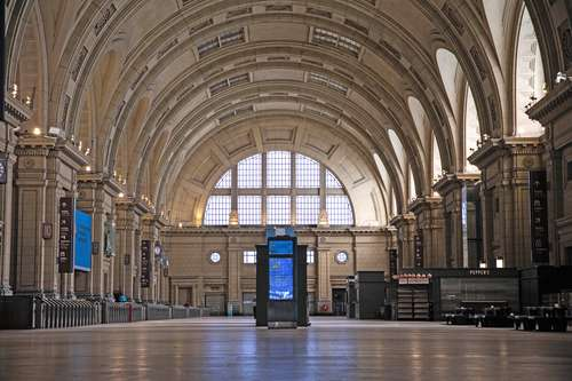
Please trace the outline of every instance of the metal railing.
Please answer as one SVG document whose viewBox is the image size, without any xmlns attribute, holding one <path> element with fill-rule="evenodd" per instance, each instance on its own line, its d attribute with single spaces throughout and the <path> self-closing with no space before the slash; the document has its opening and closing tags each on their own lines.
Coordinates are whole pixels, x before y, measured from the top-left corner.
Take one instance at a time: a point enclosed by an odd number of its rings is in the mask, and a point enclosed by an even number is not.
<svg viewBox="0 0 572 381">
<path fill-rule="evenodd" d="M 160 304 L 140 304 L 132 302 L 119 303 L 113 302 L 104 302 L 81 300 L 63 300 L 33 297 L 6 297 L 0 299 L 0 329 L 43 329 L 76 327 L 99 324 L 126 323 L 148 320 L 160 320 L 198 318 L 209 316 L 209 310 L 201 308 L 180 306 L 172 306 Z"/>
</svg>

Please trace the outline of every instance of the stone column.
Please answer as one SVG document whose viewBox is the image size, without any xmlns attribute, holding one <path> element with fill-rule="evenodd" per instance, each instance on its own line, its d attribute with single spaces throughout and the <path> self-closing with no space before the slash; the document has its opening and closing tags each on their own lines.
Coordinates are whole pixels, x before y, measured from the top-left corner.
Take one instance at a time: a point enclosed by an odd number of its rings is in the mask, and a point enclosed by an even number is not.
<svg viewBox="0 0 572 381">
<path fill-rule="evenodd" d="M 421 232 L 423 241 L 423 268 L 442 268 L 446 267 L 445 248 L 444 219 L 442 202 L 441 198 L 433 197 L 422 197 L 416 199 L 410 204 L 409 209 L 415 214 L 417 225 L 417 230 Z"/>
<path fill-rule="evenodd" d="M 141 288 L 139 280 L 141 272 L 140 240 L 151 240 L 151 250 L 154 250 L 156 243 L 160 242 L 160 235 L 161 229 L 167 224 L 160 218 L 162 217 L 150 213 L 150 211 L 145 204 L 141 204 L 138 209 L 145 213 L 141 220 L 141 227 L 142 229 L 139 235 L 137 261 L 136 261 L 138 270 L 136 279 L 138 291 L 142 300 L 148 303 L 155 303 L 159 301 L 160 297 L 160 279 L 161 265 L 158 258 L 155 257 L 155 252 L 152 253 L 153 265 L 150 284 L 148 288 Z"/>
<path fill-rule="evenodd" d="M 242 293 L 240 281 L 240 269 L 242 265 L 242 251 L 240 246 L 236 244 L 236 238 L 232 237 L 228 237 L 228 267 L 227 271 L 228 275 L 227 291 L 228 299 L 228 306 L 233 308 L 233 312 L 241 311 L 240 310 L 242 304 L 241 299 Z"/>
<path fill-rule="evenodd" d="M 115 259 L 114 278 L 114 293 L 124 293 L 129 299 L 133 299 L 134 295 L 134 277 L 136 274 L 136 259 L 141 253 L 137 251 L 138 245 L 136 242 L 136 232 L 140 225 L 140 218 L 142 214 L 137 202 L 132 199 L 122 198 L 116 199 L 116 223 L 117 235 L 116 246 L 117 254 Z"/>
<path fill-rule="evenodd" d="M 545 134 L 543 138 L 545 149 L 543 158 L 546 164 L 548 184 L 548 192 L 547 196 L 550 257 L 550 264 L 558 266 L 565 265 L 572 265 L 572 209 L 567 201 L 571 199 L 572 191 L 570 184 L 572 180 L 572 134 L 571 130 L 572 110 L 572 81 L 568 80 L 555 85 L 546 95 L 527 111 L 528 115 L 533 119 L 539 121 L 545 128 Z"/>
<path fill-rule="evenodd" d="M 45 221 L 46 210 L 47 164 L 49 151 L 55 147 L 55 139 L 42 136 L 35 136 L 25 135 L 21 140 L 15 151 L 19 161 L 16 175 L 17 209 L 17 225 L 16 248 L 17 255 L 16 274 L 16 292 L 23 294 L 43 294 L 45 289 L 45 276 L 44 272 L 45 256 L 45 242 L 42 236 L 42 226 Z M 57 236 L 56 226 L 52 225 L 50 230 L 52 235 Z M 56 287 L 54 283 L 47 292 L 56 293 Z M 50 268 L 54 271 L 55 262 Z"/>
<path fill-rule="evenodd" d="M 13 207 L 14 199 L 13 195 L 14 185 L 14 171 L 16 160 L 14 153 L 16 142 L 16 137 L 13 131 L 13 127 L 9 123 L 0 122 L 0 155 L 6 160 L 5 167 L 2 168 L 6 180 L 6 184 L 0 184 L 0 296 L 13 295 L 12 284 L 13 280 L 11 276 L 12 270 L 12 265 L 11 258 L 13 254 L 12 249 L 13 214 Z"/>
<path fill-rule="evenodd" d="M 397 230 L 398 263 L 398 271 L 404 268 L 414 268 L 414 243 L 416 231 L 416 224 L 415 215 L 411 213 L 401 215 L 398 215 L 392 218 L 390 222 Z"/>
<path fill-rule="evenodd" d="M 531 249 L 531 227 L 530 214 L 529 171 L 544 169 L 542 158 L 544 148 L 540 138 L 528 138 L 508 137 L 500 139 L 489 139 L 469 158 L 472 163 L 480 168 L 482 173 L 483 216 L 485 247 L 485 251 L 488 267 L 495 267 L 497 258 L 503 257 L 505 267 L 513 267 L 524 268 L 532 266 Z"/>
<path fill-rule="evenodd" d="M 17 193 L 14 186 L 16 182 L 16 168 L 15 164 L 17 160 L 15 153 L 17 142 L 17 137 L 14 131 L 17 128 L 21 128 L 24 123 L 31 118 L 33 110 L 16 98 L 12 97 L 5 97 L 4 102 L 4 112 L 5 121 L 0 121 L 0 157 L 6 160 L 5 175 L 6 183 L 0 185 L 0 296 L 13 294 L 15 287 L 17 270 L 16 269 L 17 261 L 15 248 L 13 244 L 13 232 L 15 229 L 14 213 L 18 213 L 14 208 L 17 201 Z"/>
<path fill-rule="evenodd" d="M 332 294 L 330 274 L 331 258 L 330 249 L 328 248 L 318 246 L 316 249 L 316 255 L 318 271 L 317 272 L 317 310 L 318 314 L 328 314 L 332 312 Z M 318 241 L 320 245 L 322 238 L 319 238 Z"/>
<path fill-rule="evenodd" d="M 474 192 L 475 183 L 480 180 L 480 175 L 459 173 L 460 174 L 448 174 L 442 177 L 433 187 L 442 197 L 443 203 L 445 238 L 445 246 L 446 266 L 452 268 L 458 268 L 477 267 L 476 258 L 478 253 L 474 252 L 469 253 L 469 226 L 474 220 L 468 213 L 474 213 L 474 207 L 469 209 L 469 200 L 470 192 Z"/>
<path fill-rule="evenodd" d="M 18 292 L 29 294 L 41 293 L 50 296 L 60 295 L 73 298 L 73 273 L 61 275 L 58 271 L 59 247 L 59 205 L 61 197 L 76 197 L 76 174 L 87 162 L 86 158 L 71 142 L 51 137 L 26 134 L 20 138 L 16 151 L 18 158 L 18 167 L 16 183 L 18 191 L 18 227 L 17 246 L 18 250 L 17 277 Z"/>
<path fill-rule="evenodd" d="M 112 279 L 110 272 L 112 265 L 112 252 L 106 252 L 105 244 L 107 239 L 112 239 L 109 235 L 109 228 L 114 223 L 113 219 L 114 213 L 114 198 L 121 192 L 120 185 L 111 177 L 101 173 L 95 174 L 84 172 L 78 176 L 78 185 L 79 195 L 77 205 L 78 208 L 92 215 L 92 239 L 96 246 L 97 250 L 92 257 L 92 269 L 87 278 L 87 283 L 84 290 L 76 278 L 76 294 L 80 292 L 87 297 L 94 298 L 100 300 L 106 297 L 106 291 L 112 288 L 105 284 L 105 279 L 109 283 Z"/>
</svg>

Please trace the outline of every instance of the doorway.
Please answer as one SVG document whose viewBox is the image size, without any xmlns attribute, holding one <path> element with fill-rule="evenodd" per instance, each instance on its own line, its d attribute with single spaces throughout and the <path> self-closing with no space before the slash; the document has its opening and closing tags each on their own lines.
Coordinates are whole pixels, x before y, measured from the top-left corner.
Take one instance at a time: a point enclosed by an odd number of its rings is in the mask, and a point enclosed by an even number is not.
<svg viewBox="0 0 572 381">
<path fill-rule="evenodd" d="M 332 310 L 334 316 L 346 316 L 346 298 L 347 292 L 345 288 L 341 289 L 332 289 L 332 297 L 333 301 Z"/>
<path fill-rule="evenodd" d="M 193 306 L 193 288 L 191 287 L 180 287 L 178 293 L 178 299 L 177 301 L 179 305 L 188 306 Z"/>
<path fill-rule="evenodd" d="M 204 305 L 209 311 L 211 316 L 224 316 L 226 311 L 225 306 L 225 294 L 213 293 L 206 293 L 205 296 L 205 301 Z"/>
</svg>

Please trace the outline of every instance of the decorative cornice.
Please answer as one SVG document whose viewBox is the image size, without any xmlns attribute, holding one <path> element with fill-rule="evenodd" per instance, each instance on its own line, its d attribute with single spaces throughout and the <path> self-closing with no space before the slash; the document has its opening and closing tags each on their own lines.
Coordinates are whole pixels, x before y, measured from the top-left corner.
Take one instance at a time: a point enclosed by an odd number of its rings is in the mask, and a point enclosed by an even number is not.
<svg viewBox="0 0 572 381">
<path fill-rule="evenodd" d="M 526 111 L 530 118 L 538 121 L 545 126 L 551 123 L 563 114 L 572 110 L 572 81 L 565 81 L 558 85 L 535 104 L 531 108 Z"/>
<path fill-rule="evenodd" d="M 83 154 L 71 141 L 64 139 L 57 139 L 56 144 L 53 151 L 53 155 L 58 157 L 68 165 L 78 171 L 89 163 L 88 157 Z"/>
<path fill-rule="evenodd" d="M 24 134 L 19 137 L 18 143 L 15 149 L 15 154 L 20 157 L 25 156 L 48 156 L 50 150 L 54 148 L 56 144 L 56 139 L 52 137 L 44 136 L 39 136 L 28 134 Z"/>
<path fill-rule="evenodd" d="M 163 231 L 166 235 L 173 236 L 185 236 L 214 235 L 237 236 L 235 235 L 249 236 L 264 235 L 267 229 L 263 227 L 242 227 L 238 228 L 228 227 L 186 227 L 180 228 L 171 226 L 167 226 Z M 390 235 L 392 231 L 386 227 L 381 228 L 365 227 L 339 228 L 326 228 L 300 227 L 293 230 L 299 235 L 312 235 L 318 237 L 322 235 L 344 235 L 348 236 L 365 235 Z"/>
<path fill-rule="evenodd" d="M 453 174 L 446 174 L 439 179 L 433 186 L 433 189 L 437 192 L 443 197 L 444 197 L 454 190 L 459 189 L 465 184 L 473 184 L 481 180 L 480 174 L 455 173 Z"/>
<path fill-rule="evenodd" d="M 398 229 L 402 227 L 403 226 L 415 223 L 416 218 L 414 214 L 412 213 L 405 213 L 407 214 L 402 214 L 394 216 L 390 221 L 390 224 L 394 226 Z"/>
<path fill-rule="evenodd" d="M 6 96 L 4 101 L 6 121 L 13 126 L 16 127 L 20 126 L 31 118 L 33 111 L 23 103 L 16 99 Z"/>
<path fill-rule="evenodd" d="M 79 173 L 77 178 L 79 183 L 90 183 L 101 184 L 109 194 L 113 197 L 118 197 L 119 193 L 124 192 L 123 186 L 113 177 L 108 174 L 100 172 L 98 173 L 90 173 L 82 172 L 84 173 Z"/>
<path fill-rule="evenodd" d="M 408 207 L 409 211 L 415 214 L 416 216 L 423 212 L 427 210 L 433 209 L 437 207 L 442 207 L 442 197 L 431 197 L 423 196 L 425 197 L 420 197 L 414 200 L 410 203 Z"/>
<path fill-rule="evenodd" d="M 523 155 L 531 155 L 540 154 L 544 151 L 543 137 L 506 137 L 504 138 L 493 138 L 488 140 L 473 153 L 468 159 L 470 163 L 477 166 L 482 170 L 485 169 L 500 158 L 506 155 L 518 154 Z"/>
</svg>

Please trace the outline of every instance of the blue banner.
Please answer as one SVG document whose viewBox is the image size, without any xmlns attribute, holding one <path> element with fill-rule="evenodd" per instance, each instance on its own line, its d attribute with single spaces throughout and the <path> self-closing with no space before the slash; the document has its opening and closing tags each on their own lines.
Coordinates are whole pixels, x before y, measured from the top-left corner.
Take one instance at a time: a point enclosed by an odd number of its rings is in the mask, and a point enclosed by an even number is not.
<svg viewBox="0 0 572 381">
<path fill-rule="evenodd" d="M 89 214 L 79 210 L 75 210 L 75 253 L 74 270 L 91 271 L 92 263 L 91 259 L 92 253 L 92 216 Z"/>
</svg>

